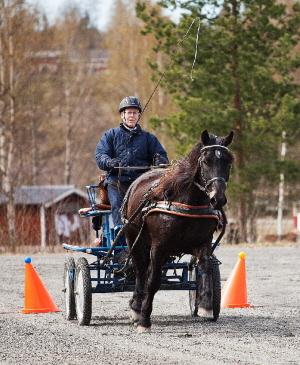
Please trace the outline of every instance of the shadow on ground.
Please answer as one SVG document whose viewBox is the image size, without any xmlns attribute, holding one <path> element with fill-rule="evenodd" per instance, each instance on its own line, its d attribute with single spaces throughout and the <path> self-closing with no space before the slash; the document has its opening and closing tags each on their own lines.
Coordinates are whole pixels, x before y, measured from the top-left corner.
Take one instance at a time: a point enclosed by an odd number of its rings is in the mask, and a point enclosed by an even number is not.
<svg viewBox="0 0 300 365">
<path fill-rule="evenodd" d="M 248 313 L 247 316 L 222 316 L 215 322 L 209 319 L 199 317 L 193 318 L 189 316 L 152 316 L 152 329 L 156 332 L 162 332 L 179 337 L 186 336 L 197 336 L 213 332 L 214 334 L 225 335 L 229 338 L 234 337 L 238 334 L 242 337 L 248 337 L 264 335 L 280 337 L 294 337 L 299 334 L 299 329 L 296 328 L 296 324 L 292 318 L 276 318 L 269 316 L 252 315 Z M 91 326 L 107 326 L 123 328 L 132 326 L 128 316 L 116 317 L 94 316 L 92 319 Z"/>
</svg>

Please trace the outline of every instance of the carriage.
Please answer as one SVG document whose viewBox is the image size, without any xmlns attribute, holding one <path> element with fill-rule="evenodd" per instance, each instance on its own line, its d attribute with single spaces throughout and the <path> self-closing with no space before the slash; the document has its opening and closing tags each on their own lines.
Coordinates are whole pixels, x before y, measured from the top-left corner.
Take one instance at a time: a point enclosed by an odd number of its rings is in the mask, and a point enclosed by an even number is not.
<svg viewBox="0 0 300 365">
<path fill-rule="evenodd" d="M 132 313 L 132 318 L 141 333 L 150 330 L 152 306 L 154 295 L 159 289 L 170 290 L 188 290 L 191 314 L 197 316 L 199 308 L 209 312 L 213 320 L 217 320 L 220 310 L 221 292 L 219 262 L 213 253 L 224 233 L 227 221 L 223 208 L 227 200 L 225 193 L 234 157 L 227 146 L 233 141 L 233 131 L 223 138 L 209 134 L 205 129 L 200 140 L 184 160 L 166 169 L 154 169 L 144 173 L 129 186 L 121 209 L 124 225 L 121 231 L 115 236 L 110 224 L 110 205 L 96 204 L 96 193 L 99 185 L 87 185 L 90 207 L 81 211 L 83 216 L 92 218 L 97 238 L 101 230 L 101 247 L 78 247 L 65 244 L 64 249 L 94 255 L 97 259 L 90 263 L 83 256 L 76 261 L 71 257 L 66 260 L 64 273 L 66 313 L 67 320 L 77 318 L 80 325 L 88 325 L 91 319 L 92 303 L 92 293 L 102 293 L 126 291 L 132 291 L 133 295 L 129 303 Z M 123 231 L 126 235 L 126 244 L 118 245 L 118 238 Z M 184 254 L 190 254 L 191 258 L 189 262 L 182 260 Z M 221 233 L 213 243 L 214 233 L 219 229 Z"/>
<path fill-rule="evenodd" d="M 130 266 L 123 270 L 128 254 L 128 248 L 126 244 L 112 246 L 115 239 L 115 232 L 112 226 L 110 206 L 96 203 L 96 195 L 100 185 L 87 185 L 90 207 L 80 211 L 82 217 L 91 219 L 95 234 L 101 243 L 100 247 L 85 247 L 63 244 L 64 250 L 92 255 L 95 259 L 89 262 L 85 257 L 79 257 L 76 262 L 73 256 L 67 256 L 64 266 L 64 275 L 65 315 L 67 320 L 73 320 L 77 318 L 79 325 L 89 325 L 92 314 L 92 293 L 105 293 L 133 291 L 135 287 L 135 279 L 133 270 Z M 196 317 L 201 304 L 201 289 L 203 271 L 195 258 L 191 257 L 190 262 L 182 261 L 180 257 L 170 256 L 162 269 L 162 277 L 161 290 L 188 290 L 191 315 Z M 210 258 L 210 278 L 212 285 L 212 320 L 217 321 L 220 310 L 221 292 L 220 273 L 219 268 L 220 262 L 213 254 Z"/>
</svg>

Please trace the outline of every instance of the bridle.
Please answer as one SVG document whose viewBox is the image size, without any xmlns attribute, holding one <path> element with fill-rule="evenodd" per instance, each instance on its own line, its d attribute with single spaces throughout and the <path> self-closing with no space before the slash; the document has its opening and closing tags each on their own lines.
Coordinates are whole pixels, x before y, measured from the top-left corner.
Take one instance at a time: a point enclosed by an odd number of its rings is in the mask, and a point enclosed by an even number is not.
<svg viewBox="0 0 300 365">
<path fill-rule="evenodd" d="M 208 145 L 210 146 L 205 146 L 201 148 L 200 153 L 200 155 L 198 159 L 198 163 L 200 167 L 200 172 L 202 181 L 204 185 L 199 184 L 201 183 L 194 182 L 194 183 L 199 189 L 207 194 L 208 194 L 208 189 L 211 184 L 215 181 L 220 181 L 227 185 L 227 180 L 222 177 L 217 176 L 207 180 L 206 179 L 203 173 L 203 160 L 201 159 L 202 155 L 203 152 L 209 149 L 215 149 L 216 151 L 220 149 L 230 152 L 230 151 L 227 147 L 220 145 Z"/>
</svg>

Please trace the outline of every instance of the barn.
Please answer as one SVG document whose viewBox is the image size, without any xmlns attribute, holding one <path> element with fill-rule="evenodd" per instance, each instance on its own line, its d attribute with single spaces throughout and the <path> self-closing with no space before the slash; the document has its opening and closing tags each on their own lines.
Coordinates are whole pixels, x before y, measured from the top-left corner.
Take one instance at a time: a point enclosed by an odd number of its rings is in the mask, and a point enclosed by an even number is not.
<svg viewBox="0 0 300 365">
<path fill-rule="evenodd" d="M 88 206 L 87 194 L 71 185 L 42 185 L 40 186 L 22 186 L 16 189 L 14 195 L 16 218 L 15 217 L 16 229 L 17 245 L 41 245 L 42 248 L 51 245 L 61 244 L 63 242 L 68 242 L 77 244 L 89 241 L 90 229 L 90 224 L 87 219 L 79 218 L 78 211 L 81 207 Z M 0 198 L 0 241 L 4 246 L 7 236 L 6 205 L 7 199 L 2 195 Z"/>
</svg>

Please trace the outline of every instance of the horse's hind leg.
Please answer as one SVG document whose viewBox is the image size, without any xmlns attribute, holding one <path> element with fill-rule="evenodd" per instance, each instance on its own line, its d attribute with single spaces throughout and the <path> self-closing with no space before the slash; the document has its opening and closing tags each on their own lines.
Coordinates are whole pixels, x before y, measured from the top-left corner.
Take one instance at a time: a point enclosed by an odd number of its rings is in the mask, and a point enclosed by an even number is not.
<svg viewBox="0 0 300 365">
<path fill-rule="evenodd" d="M 131 319 L 134 323 L 138 322 L 141 316 L 141 309 L 142 303 L 144 296 L 144 289 L 147 275 L 147 271 L 149 263 L 149 250 L 145 245 L 141 245 L 141 247 L 137 247 L 134 251 L 132 255 L 133 266 L 134 268 L 136 280 L 135 278 L 135 289 L 132 297 L 129 302 L 130 307 L 132 312 L 131 315 Z"/>
<path fill-rule="evenodd" d="M 150 315 L 151 317 L 153 301 L 155 293 L 158 291 L 161 283 L 161 278 L 162 266 L 164 262 L 165 258 L 161 251 L 155 247 L 151 249 L 150 254 L 150 262 L 147 282 L 145 288 L 145 295 L 144 299 L 142 303 L 141 312 L 141 317 L 138 323 L 138 332 L 145 332 L 150 330 L 151 324 Z"/>
</svg>

